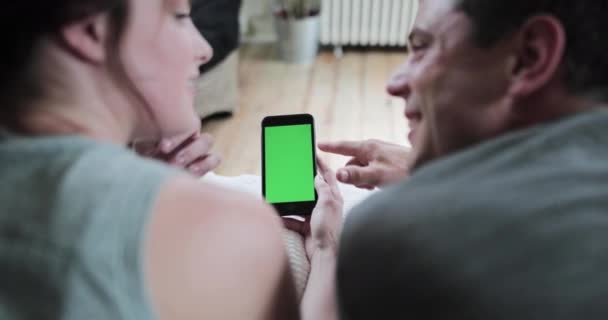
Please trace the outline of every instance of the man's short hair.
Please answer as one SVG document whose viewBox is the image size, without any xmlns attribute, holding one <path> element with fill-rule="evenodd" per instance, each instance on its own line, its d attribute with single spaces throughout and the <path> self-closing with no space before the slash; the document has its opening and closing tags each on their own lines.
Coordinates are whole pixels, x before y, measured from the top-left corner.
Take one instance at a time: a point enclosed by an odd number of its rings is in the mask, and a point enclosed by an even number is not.
<svg viewBox="0 0 608 320">
<path fill-rule="evenodd" d="M 531 16 L 543 14 L 550 14 L 559 19 L 564 27 L 567 39 L 566 50 L 563 60 L 565 83 L 571 92 L 577 94 L 599 94 L 605 99 L 608 88 L 608 1 L 604 0 L 456 0 L 458 9 L 464 11 L 472 20 L 474 27 L 474 38 L 480 46 L 487 47 L 515 31 Z"/>
</svg>

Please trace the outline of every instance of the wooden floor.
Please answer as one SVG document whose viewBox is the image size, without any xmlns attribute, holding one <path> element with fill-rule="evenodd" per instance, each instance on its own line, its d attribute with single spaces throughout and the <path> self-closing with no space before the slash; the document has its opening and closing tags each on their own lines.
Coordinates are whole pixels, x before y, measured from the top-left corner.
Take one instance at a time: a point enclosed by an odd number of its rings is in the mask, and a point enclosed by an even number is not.
<svg viewBox="0 0 608 320">
<path fill-rule="evenodd" d="M 215 173 L 231 176 L 246 174 L 261 174 L 261 122 L 264 117 L 270 115 L 297 113 L 310 113 L 315 117 L 317 141 L 330 141 L 342 139 L 356 140 L 374 138 L 402 144 L 407 144 L 407 123 L 403 115 L 403 102 L 388 95 L 385 89 L 386 82 L 397 66 L 403 62 L 404 54 L 399 52 L 356 51 L 348 52 L 339 60 L 330 52 L 322 52 L 315 63 L 310 66 L 288 65 L 275 60 L 273 47 L 258 47 L 241 48 L 240 69 L 240 108 L 234 116 L 226 120 L 213 121 L 204 125 L 204 130 L 213 134 L 216 139 L 215 151 L 222 156 L 223 162 Z M 347 158 L 322 154 L 334 169 L 344 164 Z"/>
</svg>

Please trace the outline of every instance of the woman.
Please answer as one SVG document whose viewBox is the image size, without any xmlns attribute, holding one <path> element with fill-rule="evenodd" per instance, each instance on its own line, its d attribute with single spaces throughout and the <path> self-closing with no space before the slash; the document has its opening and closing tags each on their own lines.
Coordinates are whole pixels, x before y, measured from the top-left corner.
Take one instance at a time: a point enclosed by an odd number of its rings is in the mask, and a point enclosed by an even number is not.
<svg viewBox="0 0 608 320">
<path fill-rule="evenodd" d="M 1 51 L 0 94 L 0 262 L 0 319 L 291 319 L 299 317 L 281 237 L 280 223 L 271 209 L 255 199 L 200 183 L 192 176 L 151 160 L 141 159 L 127 148 L 128 141 L 155 140 L 197 130 L 198 120 L 193 109 L 194 84 L 200 65 L 208 60 L 212 51 L 190 23 L 188 0 L 59 0 L 51 1 L 4 1 L 0 6 L 0 20 L 9 26 L 1 28 L 2 38 L 9 46 Z M 323 178 L 316 179 L 320 197 L 308 249 L 314 265 L 305 299 L 307 317 L 329 310 L 322 306 L 332 294 L 337 233 L 340 225 L 341 201 L 331 172 L 322 165 Z"/>
</svg>

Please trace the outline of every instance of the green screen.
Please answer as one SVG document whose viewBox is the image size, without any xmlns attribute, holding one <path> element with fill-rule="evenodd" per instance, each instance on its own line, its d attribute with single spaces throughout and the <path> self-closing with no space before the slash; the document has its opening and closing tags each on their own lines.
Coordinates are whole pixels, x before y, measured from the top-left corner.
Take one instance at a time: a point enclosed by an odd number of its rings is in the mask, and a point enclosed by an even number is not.
<svg viewBox="0 0 608 320">
<path fill-rule="evenodd" d="M 303 125 L 296 125 L 265 127 L 265 167 L 266 189 L 266 200 L 271 203 L 315 201 L 312 127 L 309 123 Z"/>
</svg>

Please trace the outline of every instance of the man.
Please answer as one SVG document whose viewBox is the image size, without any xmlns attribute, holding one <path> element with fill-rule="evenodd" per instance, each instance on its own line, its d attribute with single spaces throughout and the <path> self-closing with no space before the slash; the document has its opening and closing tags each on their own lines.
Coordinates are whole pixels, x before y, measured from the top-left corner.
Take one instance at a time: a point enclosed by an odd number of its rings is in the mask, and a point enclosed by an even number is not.
<svg viewBox="0 0 608 320">
<path fill-rule="evenodd" d="M 320 144 L 321 150 L 353 156 L 348 165 L 337 172 L 338 180 L 367 188 L 389 185 L 407 178 L 372 197 L 350 214 L 343 230 L 338 261 L 337 288 L 342 319 L 603 319 L 608 313 L 608 276 L 608 152 L 608 112 L 604 106 L 608 97 L 608 32 L 608 1 L 536 0 L 420 0 L 421 7 L 410 37 L 410 55 L 389 84 L 389 92 L 406 100 L 405 114 L 412 128 L 413 151 L 376 141 Z"/>
</svg>

